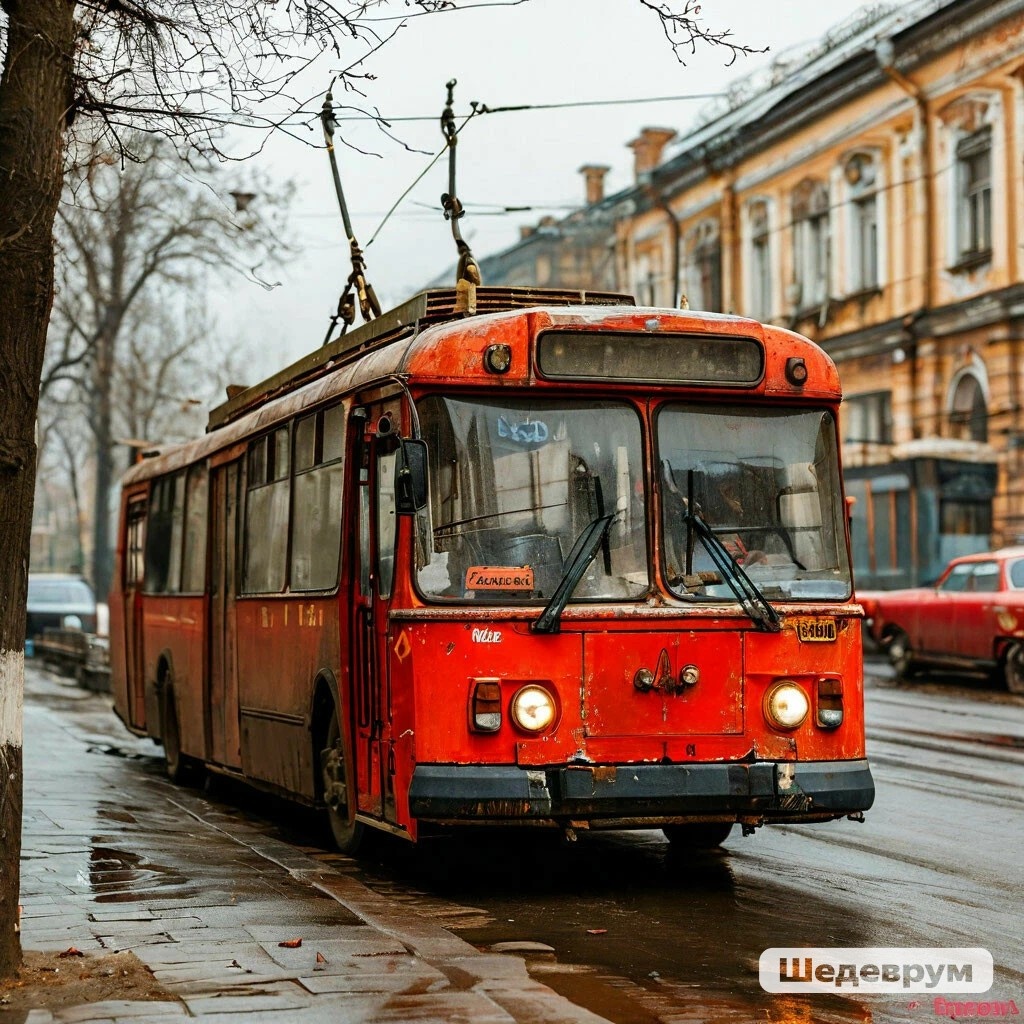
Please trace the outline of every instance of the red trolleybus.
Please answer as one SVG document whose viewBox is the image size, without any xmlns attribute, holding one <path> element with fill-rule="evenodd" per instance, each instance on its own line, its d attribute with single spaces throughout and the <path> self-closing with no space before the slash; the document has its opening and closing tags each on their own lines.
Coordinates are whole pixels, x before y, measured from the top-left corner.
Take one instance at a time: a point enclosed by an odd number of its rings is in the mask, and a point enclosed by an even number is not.
<svg viewBox="0 0 1024 1024">
<path fill-rule="evenodd" d="M 129 729 L 162 741 L 172 778 L 206 766 L 327 809 L 338 846 L 354 850 L 367 826 L 415 839 L 442 825 L 548 825 L 566 830 L 662 827 L 673 841 L 712 846 L 733 827 L 860 817 L 874 797 L 864 744 L 860 611 L 854 600 L 837 434 L 840 388 L 834 364 L 815 344 L 790 332 L 736 317 L 635 307 L 623 296 L 479 288 L 475 315 L 456 314 L 454 292 L 426 292 L 214 409 L 205 437 L 146 459 L 124 477 L 111 630 L 115 707 Z"/>
</svg>

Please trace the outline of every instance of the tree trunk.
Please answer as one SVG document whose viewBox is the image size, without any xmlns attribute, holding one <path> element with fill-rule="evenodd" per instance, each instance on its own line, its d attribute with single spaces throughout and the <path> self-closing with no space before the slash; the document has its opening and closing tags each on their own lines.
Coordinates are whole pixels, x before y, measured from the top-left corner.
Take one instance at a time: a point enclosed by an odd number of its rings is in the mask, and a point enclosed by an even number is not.
<svg viewBox="0 0 1024 1024">
<path fill-rule="evenodd" d="M 114 456 L 112 430 L 112 398 L 114 355 L 114 343 L 112 333 L 105 330 L 97 341 L 94 354 L 94 366 L 90 418 L 95 440 L 95 480 L 92 567 L 92 583 L 98 600 L 106 601 L 111 581 L 113 561 L 110 522 L 110 491 L 114 475 Z"/>
<path fill-rule="evenodd" d="M 22 779 L 22 716 L 24 677 L 25 606 L 35 472 L 35 434 L 39 389 L 48 320 L 53 298 L 53 224 L 61 191 L 65 119 L 69 104 L 74 29 L 72 4 L 64 0 L 0 0 L 9 20 L 5 63 L 0 81 L 0 493 L 0 977 L 10 976 L 20 963 L 19 913 L 19 864 L 21 848 Z"/>
</svg>

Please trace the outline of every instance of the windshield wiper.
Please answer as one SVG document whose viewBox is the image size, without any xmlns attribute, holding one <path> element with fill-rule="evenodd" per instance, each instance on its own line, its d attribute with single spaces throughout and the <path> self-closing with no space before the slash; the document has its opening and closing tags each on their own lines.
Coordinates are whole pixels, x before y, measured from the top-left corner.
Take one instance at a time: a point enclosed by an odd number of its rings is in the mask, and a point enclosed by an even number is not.
<svg viewBox="0 0 1024 1024">
<path fill-rule="evenodd" d="M 713 561 L 741 605 L 758 627 L 769 632 L 780 632 L 781 622 L 778 614 L 758 587 L 734 559 L 722 542 L 702 518 L 689 509 L 683 519 L 700 538 Z"/>
<path fill-rule="evenodd" d="M 560 629 L 560 617 L 573 592 L 600 548 L 614 518 L 613 513 L 595 518 L 579 535 L 570 552 L 566 569 L 548 604 L 537 619 L 531 625 L 531 631 L 538 633 L 558 633 Z"/>
<path fill-rule="evenodd" d="M 568 501 L 537 505 L 516 509 L 509 509 L 498 512 L 474 516 L 442 524 L 434 529 L 434 536 L 442 538 L 455 535 L 455 528 L 466 525 L 492 519 L 496 519 L 504 516 L 520 514 L 526 512 L 535 512 L 567 506 Z"/>
</svg>

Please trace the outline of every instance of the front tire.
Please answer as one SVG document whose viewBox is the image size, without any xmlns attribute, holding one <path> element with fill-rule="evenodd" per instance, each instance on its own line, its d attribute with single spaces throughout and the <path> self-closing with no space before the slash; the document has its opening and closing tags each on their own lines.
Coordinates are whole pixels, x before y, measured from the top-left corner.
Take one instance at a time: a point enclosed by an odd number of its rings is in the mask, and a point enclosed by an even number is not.
<svg viewBox="0 0 1024 1024">
<path fill-rule="evenodd" d="M 1008 691 L 1013 694 L 1024 695 L 1024 645 L 1015 643 L 1008 648 L 1003 663 L 1003 675 L 1005 684 Z"/>
<path fill-rule="evenodd" d="M 320 761 L 324 800 L 327 810 L 328 823 L 336 846 L 341 853 L 354 854 L 359 850 L 364 838 L 365 828 L 363 824 L 355 820 L 355 808 L 349 806 L 350 789 L 347 776 L 347 765 L 337 709 L 332 707 L 325 748 L 320 752 Z"/>
<path fill-rule="evenodd" d="M 727 839 L 735 823 L 729 822 L 701 822 L 691 824 L 663 826 L 663 831 L 673 848 L 682 851 L 705 851 L 717 848 Z"/>
</svg>

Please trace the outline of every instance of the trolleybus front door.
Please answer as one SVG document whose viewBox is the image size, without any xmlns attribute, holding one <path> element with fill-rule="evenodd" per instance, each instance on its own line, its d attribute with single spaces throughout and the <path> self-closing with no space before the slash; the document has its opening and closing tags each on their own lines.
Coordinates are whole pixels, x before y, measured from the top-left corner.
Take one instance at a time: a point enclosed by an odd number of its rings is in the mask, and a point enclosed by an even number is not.
<svg viewBox="0 0 1024 1024">
<path fill-rule="evenodd" d="M 208 759 L 216 763 L 237 767 L 241 765 L 236 651 L 235 644 L 235 606 L 237 571 L 237 526 L 240 459 L 213 469 L 211 495 L 209 653 L 207 739 Z"/>
<path fill-rule="evenodd" d="M 395 527 L 393 476 L 395 442 L 388 432 L 399 427 L 398 401 L 366 406 L 366 420 L 355 419 L 353 432 L 358 438 L 353 464 L 358 475 L 357 522 L 352 583 L 351 658 L 352 708 L 358 812 L 379 818 L 394 819 L 393 796 L 388 758 L 390 706 L 387 648 L 388 614 L 392 587 Z"/>
</svg>

